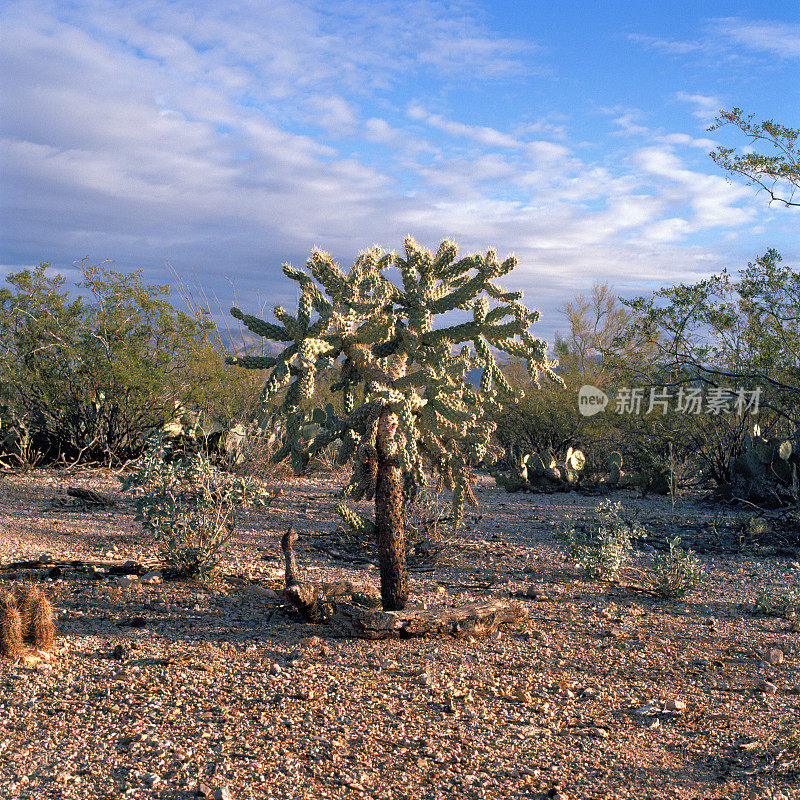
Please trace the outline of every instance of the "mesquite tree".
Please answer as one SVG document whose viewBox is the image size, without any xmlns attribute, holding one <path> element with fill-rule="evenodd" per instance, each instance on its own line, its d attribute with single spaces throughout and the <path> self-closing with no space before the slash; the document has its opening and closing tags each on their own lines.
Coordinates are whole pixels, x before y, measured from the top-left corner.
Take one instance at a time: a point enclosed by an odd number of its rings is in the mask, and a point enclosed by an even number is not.
<svg viewBox="0 0 800 800">
<path fill-rule="evenodd" d="M 252 369 L 271 369 L 264 391 L 265 402 L 286 388 L 281 410 L 286 419 L 286 439 L 274 460 L 290 457 L 294 470 L 301 473 L 314 453 L 332 442 L 340 442 L 337 459 L 343 465 L 353 457 L 354 471 L 343 497 L 375 499 L 375 521 L 367 520 L 343 504 L 338 511 L 352 527 L 376 535 L 380 562 L 382 604 L 387 609 L 404 609 L 408 595 L 404 545 L 403 502 L 424 485 L 423 456 L 442 487 L 452 488 L 454 520 L 461 520 L 465 501 L 475 505 L 470 464 L 494 460 L 503 452 L 491 439 L 498 411 L 519 397 L 498 368 L 492 349 L 523 359 L 534 378 L 544 373 L 554 378 L 545 343 L 528 332 L 540 314 L 523 306 L 521 292 L 504 292 L 495 282 L 517 266 L 513 255 L 501 263 L 493 250 L 457 259 L 457 245 L 446 239 L 434 255 L 409 237 L 405 242 L 405 258 L 377 247 L 360 255 L 348 273 L 343 272 L 329 254 L 315 249 L 307 263 L 310 274 L 285 264 L 282 271 L 299 284 L 298 309 L 294 316 L 278 305 L 274 310 L 278 325 L 232 309 L 231 313 L 255 334 L 286 345 L 277 356 L 228 358 L 228 362 Z M 325 424 L 310 425 L 301 407 L 313 394 L 316 378 L 334 364 L 340 365 L 340 380 L 330 388 L 343 392 L 343 417 L 317 412 Z M 465 376 L 473 368 L 482 368 L 479 387 L 472 386 Z M 397 267 L 401 280 L 394 284 L 386 274 Z M 444 315 L 441 327 L 434 326 L 434 318 Z"/>
</svg>

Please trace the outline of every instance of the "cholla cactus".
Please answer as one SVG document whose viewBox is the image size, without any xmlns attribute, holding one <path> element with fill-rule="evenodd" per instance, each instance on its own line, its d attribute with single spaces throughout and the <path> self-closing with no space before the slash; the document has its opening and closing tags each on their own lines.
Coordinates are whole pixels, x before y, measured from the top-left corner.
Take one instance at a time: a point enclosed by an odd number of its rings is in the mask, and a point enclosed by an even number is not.
<svg viewBox="0 0 800 800">
<path fill-rule="evenodd" d="M 402 496 L 413 497 L 425 480 L 423 456 L 428 459 L 440 485 L 452 489 L 454 518 L 461 520 L 465 502 L 475 504 L 470 463 L 495 460 L 503 451 L 491 440 L 496 424 L 493 419 L 504 403 L 519 399 L 494 360 L 493 348 L 525 360 L 534 379 L 544 372 L 554 378 L 545 343 L 528 332 L 540 314 L 523 306 L 521 292 L 504 292 L 495 281 L 512 271 L 517 262 L 513 255 L 501 263 L 494 251 L 457 259 L 457 245 L 446 239 L 433 254 L 408 237 L 404 257 L 377 247 L 361 254 L 346 275 L 326 252 L 314 250 L 307 264 L 310 274 L 285 264 L 284 273 L 299 284 L 298 310 L 294 317 L 280 306 L 273 309 L 279 325 L 234 310 L 230 312 L 254 333 L 287 346 L 275 357 L 231 357 L 227 362 L 253 369 L 271 369 L 264 391 L 265 401 L 287 387 L 282 409 L 287 419 L 285 444 L 274 459 L 290 457 L 296 473 L 303 470 L 312 454 L 334 441 L 341 441 L 338 458 L 342 464 L 354 456 L 355 470 L 344 497 L 376 499 L 375 524 L 343 506 L 339 511 L 353 526 L 376 533 L 381 557 L 382 598 L 386 608 L 404 608 L 407 596 L 403 550 Z M 344 416 L 339 420 L 328 413 L 324 427 L 310 440 L 301 431 L 305 418 L 299 406 L 313 394 L 316 377 L 335 362 L 341 362 L 341 381 L 330 388 L 342 391 Z M 460 311 L 472 315 L 472 320 L 445 319 L 443 327 L 435 327 L 434 318 Z M 465 379 L 468 369 L 482 369 L 478 390 Z M 397 286 L 385 276 L 391 266 L 399 269 L 401 280 Z"/>
</svg>

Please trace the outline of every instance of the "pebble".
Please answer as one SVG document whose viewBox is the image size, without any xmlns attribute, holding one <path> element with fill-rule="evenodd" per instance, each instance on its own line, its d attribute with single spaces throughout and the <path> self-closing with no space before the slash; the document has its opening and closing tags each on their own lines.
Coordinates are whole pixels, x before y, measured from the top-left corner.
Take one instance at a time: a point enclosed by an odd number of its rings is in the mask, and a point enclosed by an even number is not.
<svg viewBox="0 0 800 800">
<path fill-rule="evenodd" d="M 759 687 L 758 685 L 759 690 L 769 695 L 776 694 L 778 690 L 777 685 L 769 681 L 764 680 L 760 682 Z"/>
<path fill-rule="evenodd" d="M 153 570 L 141 576 L 139 579 L 142 584 L 151 585 L 159 585 L 163 583 L 163 577 L 160 570 Z"/>
<path fill-rule="evenodd" d="M 776 665 L 780 664 L 784 662 L 784 654 L 782 650 L 778 648 L 770 648 L 767 653 L 766 657 L 766 661 L 771 665 Z"/>
<path fill-rule="evenodd" d="M 674 713 L 682 713 L 686 708 L 686 703 L 681 700 L 677 700 L 671 699 L 665 702 L 664 707 L 666 711 Z"/>
<path fill-rule="evenodd" d="M 525 596 L 531 599 L 541 601 L 545 601 L 549 599 L 549 597 L 543 586 L 537 585 L 530 585 L 525 592 Z"/>
</svg>

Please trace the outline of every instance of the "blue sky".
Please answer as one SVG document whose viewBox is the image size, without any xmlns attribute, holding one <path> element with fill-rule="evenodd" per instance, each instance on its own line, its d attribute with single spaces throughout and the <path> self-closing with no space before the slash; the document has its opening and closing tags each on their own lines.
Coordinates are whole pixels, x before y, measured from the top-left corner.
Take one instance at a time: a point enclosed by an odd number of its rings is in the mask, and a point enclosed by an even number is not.
<svg viewBox="0 0 800 800">
<path fill-rule="evenodd" d="M 516 252 L 521 264 L 505 285 L 525 290 L 527 303 L 544 311 L 538 333 L 548 338 L 564 324 L 557 307 L 600 279 L 627 296 L 677 281 L 690 281 L 726 267 L 733 272 L 772 246 L 791 264 L 799 263 L 798 213 L 779 207 L 743 184 L 729 182 L 707 156 L 718 144 L 745 145 L 733 130 L 706 131 L 719 109 L 735 107 L 800 128 L 800 6 L 793 2 L 537 2 L 434 0 L 262 0 L 258 2 L 10 2 L 0 13 L 0 275 L 47 260 L 69 277 L 74 260 L 112 260 L 120 270 L 142 268 L 149 282 L 170 282 L 167 264 L 229 306 L 234 283 L 240 305 L 254 309 L 257 295 L 291 304 L 293 290 L 280 271 L 282 261 L 302 265 L 312 247 L 321 246 L 347 267 L 358 251 L 375 243 L 399 250 L 407 233 L 434 249 L 445 236 L 456 240 L 464 252 L 495 247 L 501 256 Z"/>
</svg>

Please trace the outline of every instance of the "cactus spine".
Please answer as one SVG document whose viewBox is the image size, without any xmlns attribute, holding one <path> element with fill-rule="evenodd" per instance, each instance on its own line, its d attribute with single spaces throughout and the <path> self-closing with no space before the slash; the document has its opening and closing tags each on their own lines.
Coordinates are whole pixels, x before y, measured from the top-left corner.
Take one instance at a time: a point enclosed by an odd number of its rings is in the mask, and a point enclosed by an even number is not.
<svg viewBox="0 0 800 800">
<path fill-rule="evenodd" d="M 408 237 L 402 256 L 377 247 L 361 254 L 347 274 L 327 254 L 315 249 L 307 263 L 309 274 L 286 264 L 284 274 L 301 286 L 296 317 L 279 307 L 274 310 L 279 324 L 266 322 L 234 308 L 231 313 L 254 333 L 287 345 L 268 364 L 234 356 L 227 361 L 249 369 L 270 368 L 263 396 L 268 401 L 285 388 L 281 411 L 286 420 L 286 441 L 275 460 L 289 457 L 296 472 L 301 472 L 315 452 L 333 442 L 341 441 L 341 464 L 353 453 L 355 468 L 345 497 L 376 499 L 375 526 L 381 553 L 382 595 L 386 608 L 402 608 L 407 594 L 402 539 L 402 499 L 424 483 L 423 458 L 429 461 L 441 484 L 452 487 L 454 519 L 462 519 L 464 502 L 474 502 L 470 462 L 495 459 L 503 452 L 492 440 L 495 412 L 519 396 L 505 380 L 495 361 L 492 348 L 523 358 L 536 380 L 542 372 L 555 379 L 544 342 L 533 337 L 528 329 L 540 316 L 521 304 L 521 293 L 506 293 L 494 282 L 517 266 L 513 256 L 501 263 L 493 250 L 457 260 L 458 246 L 446 239 L 433 254 Z M 343 391 L 343 418 L 329 418 L 318 430 L 307 431 L 300 403 L 309 396 L 321 371 L 339 363 L 341 380 L 330 389 Z M 471 321 L 435 326 L 436 317 L 457 310 L 471 313 Z M 372 524 L 347 510 L 342 516 L 363 531 Z M 466 381 L 467 370 L 483 370 L 478 391 Z M 390 266 L 400 269 L 400 286 L 390 282 L 385 273 Z M 363 384 L 363 394 L 354 392 L 357 384 Z"/>
<path fill-rule="evenodd" d="M 44 651 L 51 650 L 54 644 L 55 630 L 52 605 L 40 589 L 31 583 L 15 587 L 13 592 L 6 590 L 0 590 L 0 655 L 11 658 L 15 658 L 23 653 L 26 645 L 36 650 Z"/>
<path fill-rule="evenodd" d="M 24 642 L 34 648 L 40 650 L 49 650 L 53 647 L 55 635 L 55 627 L 53 619 L 53 610 L 49 601 L 39 588 L 32 584 L 25 584 L 16 588 L 14 593 L 17 607 L 21 618 L 21 629 Z"/>
<path fill-rule="evenodd" d="M 23 643 L 21 618 L 12 593 L 2 588 L 0 592 L 0 655 L 9 658 L 17 658 L 23 651 Z"/>
</svg>

